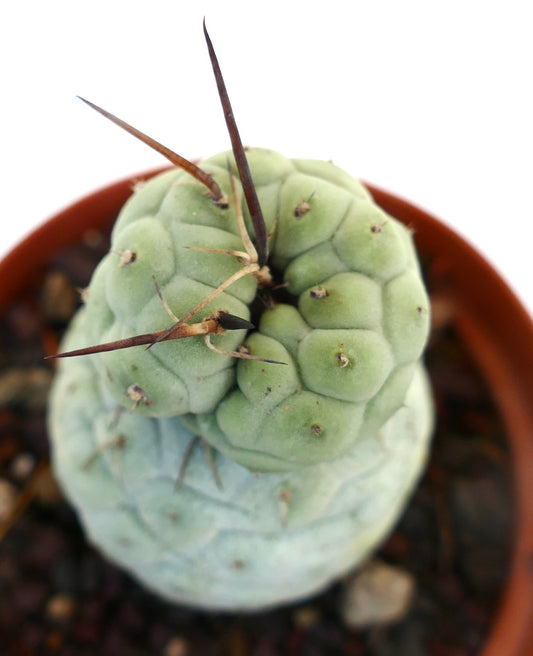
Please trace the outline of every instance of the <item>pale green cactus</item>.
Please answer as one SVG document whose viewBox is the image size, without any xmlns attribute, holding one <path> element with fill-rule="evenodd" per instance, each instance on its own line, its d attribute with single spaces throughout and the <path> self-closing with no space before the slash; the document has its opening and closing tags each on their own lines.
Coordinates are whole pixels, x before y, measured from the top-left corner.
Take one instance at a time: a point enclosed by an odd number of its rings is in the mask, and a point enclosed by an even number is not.
<svg viewBox="0 0 533 656">
<path fill-rule="evenodd" d="M 250 149 L 246 154 L 253 186 L 238 159 L 244 154 L 234 142 L 235 157 L 225 152 L 201 162 L 201 174 L 176 168 L 157 176 L 137 190 L 123 208 L 113 230 L 111 249 L 95 272 L 82 307 L 63 345 L 74 354 L 93 353 L 62 362 L 51 399 L 50 424 L 55 470 L 92 538 L 108 555 L 166 597 L 204 607 L 254 609 L 310 594 L 359 562 L 381 540 L 397 516 L 422 467 L 431 428 L 431 400 L 421 361 L 429 329 L 429 305 L 409 230 L 376 206 L 366 188 L 331 163 L 287 158 L 266 149 Z M 205 453 L 189 448 L 195 435 L 212 448 Z M 256 194 L 263 215 L 259 224 L 249 190 Z"/>
<path fill-rule="evenodd" d="M 183 481 L 175 482 L 192 437 L 179 418 L 151 418 L 128 412 L 116 413 L 116 404 L 107 392 L 104 373 L 88 359 L 70 360 L 59 374 L 53 393 L 50 429 L 54 439 L 54 469 L 77 511 L 90 539 L 113 561 L 130 570 L 142 582 L 167 598 L 206 608 L 252 610 L 302 597 L 316 591 L 357 564 L 381 540 L 396 519 L 424 464 L 432 418 L 427 383 L 422 368 L 418 366 L 402 407 L 379 431 L 356 442 L 345 456 L 291 472 L 255 474 L 219 452 L 214 456 L 222 487 L 218 486 L 201 448 L 194 449 Z M 80 315 L 69 344 L 84 321 Z"/>
</svg>

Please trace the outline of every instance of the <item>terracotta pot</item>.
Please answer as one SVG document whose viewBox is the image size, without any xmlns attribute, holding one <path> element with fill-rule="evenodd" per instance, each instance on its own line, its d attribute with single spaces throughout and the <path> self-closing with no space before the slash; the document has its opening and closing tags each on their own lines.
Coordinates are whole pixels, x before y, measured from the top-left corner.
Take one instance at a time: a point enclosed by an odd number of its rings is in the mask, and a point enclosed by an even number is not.
<svg viewBox="0 0 533 656">
<path fill-rule="evenodd" d="M 513 294 L 491 266 L 458 235 L 422 210 L 395 196 L 371 187 L 376 201 L 387 211 L 414 229 L 416 242 L 422 257 L 430 259 L 446 281 L 446 292 L 454 302 L 457 329 L 485 377 L 504 422 L 511 450 L 516 508 L 516 523 L 510 572 L 498 615 L 481 656 L 531 656 L 533 649 L 533 323 Z M 45 268 L 51 254 L 77 241 L 87 229 L 108 227 L 131 192 L 132 179 L 126 179 L 99 190 L 69 207 L 39 227 L 12 251 L 0 264 L 0 312 L 12 300 L 23 293 Z M 136 178 L 153 176 L 157 170 Z"/>
</svg>

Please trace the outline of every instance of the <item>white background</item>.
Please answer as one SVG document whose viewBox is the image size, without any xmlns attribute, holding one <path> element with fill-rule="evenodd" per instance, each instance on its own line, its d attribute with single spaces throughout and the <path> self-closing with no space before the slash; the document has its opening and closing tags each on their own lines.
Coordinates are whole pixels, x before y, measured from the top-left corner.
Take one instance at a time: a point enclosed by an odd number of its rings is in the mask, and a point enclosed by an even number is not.
<svg viewBox="0 0 533 656">
<path fill-rule="evenodd" d="M 205 156 L 230 147 L 202 34 L 201 22 L 204 14 L 219 57 L 244 143 L 277 149 L 288 155 L 331 159 L 354 174 L 401 195 L 428 209 L 468 238 L 493 262 L 532 312 L 533 308 L 533 214 L 530 196 L 533 174 L 533 44 L 529 1 L 371 1 L 281 2 L 201 1 L 53 2 L 9 2 L 0 11 L 1 117 L 0 173 L 2 182 L 0 256 L 43 220 L 87 192 L 131 173 L 165 163 L 160 156 L 110 124 L 74 97 L 78 93 L 100 104 L 188 158 Z"/>
</svg>

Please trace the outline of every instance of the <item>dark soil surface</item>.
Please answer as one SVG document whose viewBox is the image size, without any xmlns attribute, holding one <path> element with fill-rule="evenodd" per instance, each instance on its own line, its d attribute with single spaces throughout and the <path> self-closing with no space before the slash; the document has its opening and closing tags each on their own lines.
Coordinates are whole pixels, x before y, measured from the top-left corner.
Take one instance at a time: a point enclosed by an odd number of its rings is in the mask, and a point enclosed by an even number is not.
<svg viewBox="0 0 533 656">
<path fill-rule="evenodd" d="M 356 630 L 347 624 L 345 594 L 354 581 L 341 581 L 320 596 L 272 611 L 247 615 L 209 614 L 166 603 L 141 588 L 127 575 L 105 561 L 85 540 L 75 514 L 63 498 L 50 472 L 45 417 L 46 396 L 54 368 L 42 356 L 55 350 L 64 328 L 77 303 L 77 289 L 86 286 L 93 266 L 106 249 L 106 236 L 91 232 L 84 243 L 61 254 L 50 265 L 48 273 L 3 314 L 0 331 L 0 656 L 158 656 L 322 656 L 465 656 L 479 653 L 490 631 L 507 576 L 513 518 L 508 451 L 501 423 L 486 387 L 453 330 L 453 306 L 442 292 L 433 293 L 435 325 L 427 359 L 435 391 L 438 423 L 428 469 L 396 529 L 377 554 L 379 561 L 393 565 L 398 575 L 408 575 L 415 585 L 397 621 Z"/>
</svg>

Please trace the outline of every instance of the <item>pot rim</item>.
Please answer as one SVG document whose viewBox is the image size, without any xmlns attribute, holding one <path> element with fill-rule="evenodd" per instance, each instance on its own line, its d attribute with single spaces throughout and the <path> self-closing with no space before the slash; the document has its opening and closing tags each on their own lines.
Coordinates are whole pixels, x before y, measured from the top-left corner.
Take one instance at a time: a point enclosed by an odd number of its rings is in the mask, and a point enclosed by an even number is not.
<svg viewBox="0 0 533 656">
<path fill-rule="evenodd" d="M 516 526 L 509 576 L 495 623 L 480 656 L 526 656 L 533 653 L 533 475 L 533 322 L 521 303 L 496 271 L 467 241 L 424 210 L 404 199 L 372 185 L 367 185 L 379 206 L 414 229 L 417 246 L 422 254 L 432 258 L 434 264 L 445 277 L 453 293 L 457 329 L 486 378 L 510 439 L 514 484 L 514 496 L 517 506 Z M 50 254 L 64 248 L 78 239 L 88 230 L 109 226 L 139 180 L 148 179 L 169 167 L 160 167 L 118 181 L 90 193 L 41 224 L 6 255 L 0 262 L 0 311 L 31 283 L 31 278 L 44 271 Z"/>
</svg>

